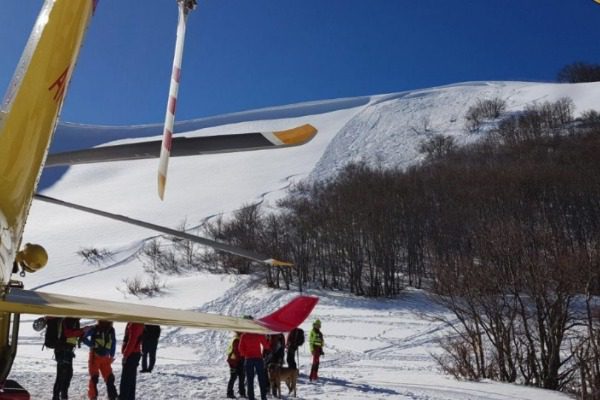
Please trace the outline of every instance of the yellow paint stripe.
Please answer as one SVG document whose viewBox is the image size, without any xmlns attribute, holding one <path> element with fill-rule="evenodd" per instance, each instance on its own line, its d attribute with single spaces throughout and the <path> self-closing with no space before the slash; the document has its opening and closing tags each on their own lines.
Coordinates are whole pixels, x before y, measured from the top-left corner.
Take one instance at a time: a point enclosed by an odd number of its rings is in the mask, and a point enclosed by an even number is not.
<svg viewBox="0 0 600 400">
<path fill-rule="evenodd" d="M 273 132 L 274 135 L 282 142 L 287 145 L 298 145 L 307 142 L 313 138 L 317 134 L 317 129 L 313 126 L 309 124 L 306 124 L 292 129 L 281 131 Z"/>
<path fill-rule="evenodd" d="M 158 194 L 160 199 L 163 200 L 166 186 L 166 176 L 162 174 L 159 171 L 158 178 Z"/>
</svg>

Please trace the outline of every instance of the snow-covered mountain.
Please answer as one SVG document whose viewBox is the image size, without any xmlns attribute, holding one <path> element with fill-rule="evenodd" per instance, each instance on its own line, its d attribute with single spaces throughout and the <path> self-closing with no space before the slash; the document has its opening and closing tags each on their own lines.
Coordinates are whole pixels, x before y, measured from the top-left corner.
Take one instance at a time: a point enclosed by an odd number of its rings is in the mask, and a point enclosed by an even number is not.
<svg viewBox="0 0 600 400">
<path fill-rule="evenodd" d="M 175 131 L 189 136 L 279 130 L 310 122 L 320 133 L 304 147 L 171 159 L 165 202 L 160 201 L 156 193 L 156 159 L 76 166 L 51 172 L 42 178 L 45 195 L 175 228 L 185 220 L 188 226 L 197 226 L 215 216 L 230 213 L 248 203 L 262 202 L 268 208 L 286 193 L 286 188 L 303 179 L 319 180 L 333 177 L 347 162 L 362 161 L 383 167 L 406 167 L 421 160 L 418 148 L 423 140 L 436 133 L 453 136 L 458 144 L 468 143 L 482 137 L 465 132 L 465 111 L 479 99 L 505 98 L 508 112 L 520 111 L 528 104 L 570 97 L 575 103 L 575 115 L 596 107 L 600 84 L 551 84 L 516 82 L 474 82 L 401 93 L 307 103 L 257 110 L 178 123 Z M 321 383 L 314 385 L 302 378 L 297 395 L 305 399 L 422 399 L 509 399 L 567 398 L 559 394 L 506 384 L 457 382 L 440 374 L 430 354 L 438 351 L 436 340 L 445 328 L 426 317 L 446 312 L 432 305 L 424 292 L 409 290 L 397 300 L 373 300 L 308 289 L 322 298 L 313 315 L 322 319 L 326 344 Z M 126 294 L 124 280 L 145 274 L 137 255 L 142 246 L 157 233 L 49 204 L 34 202 L 23 240 L 43 244 L 51 257 L 47 268 L 24 279 L 26 287 L 60 293 L 237 315 L 248 314 L 263 315 L 293 297 L 294 293 L 263 288 L 254 277 L 221 276 L 202 273 L 162 276 L 167 288 L 162 296 L 140 299 Z M 223 398 L 228 371 L 223 357 L 230 333 L 166 327 L 159 351 L 157 373 L 141 375 L 138 387 L 139 399 L 182 399 Z M 26 323 L 34 318 L 26 317 L 13 376 L 31 390 L 34 398 L 50 398 L 54 365 L 50 351 L 41 352 L 41 336 Z M 160 125 L 113 127 L 60 124 L 52 150 L 56 151 L 160 136 Z M 85 398 L 86 356 L 84 349 L 79 349 L 71 398 Z M 115 255 L 98 266 L 89 266 L 75 252 L 90 247 L 109 250 Z M 309 364 L 308 350 L 300 351 L 303 372 Z"/>
</svg>

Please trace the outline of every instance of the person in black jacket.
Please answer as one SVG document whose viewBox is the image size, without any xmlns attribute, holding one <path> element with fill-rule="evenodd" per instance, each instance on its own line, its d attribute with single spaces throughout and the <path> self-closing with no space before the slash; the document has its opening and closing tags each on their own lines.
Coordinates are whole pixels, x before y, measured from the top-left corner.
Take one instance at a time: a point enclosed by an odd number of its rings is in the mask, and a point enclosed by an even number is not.
<svg viewBox="0 0 600 400">
<path fill-rule="evenodd" d="M 160 336 L 161 330 L 160 326 L 156 325 L 145 325 L 143 336 L 142 347 L 142 370 L 139 372 L 145 373 L 149 373 L 153 370 L 156 360 L 156 354 L 158 342 Z"/>
<path fill-rule="evenodd" d="M 305 339 L 304 335 L 304 331 L 300 328 L 295 328 L 289 332 L 286 343 L 287 351 L 287 356 L 286 360 L 289 368 L 297 369 L 296 357 L 296 353 L 299 347 L 303 344 Z"/>
<path fill-rule="evenodd" d="M 57 365 L 57 372 L 53 390 L 52 400 L 61 400 L 68 399 L 68 392 L 73 374 L 73 368 L 74 348 L 78 343 L 79 339 L 86 331 L 80 328 L 79 318 L 58 318 L 59 322 L 58 339 L 54 351 L 54 355 Z"/>
</svg>

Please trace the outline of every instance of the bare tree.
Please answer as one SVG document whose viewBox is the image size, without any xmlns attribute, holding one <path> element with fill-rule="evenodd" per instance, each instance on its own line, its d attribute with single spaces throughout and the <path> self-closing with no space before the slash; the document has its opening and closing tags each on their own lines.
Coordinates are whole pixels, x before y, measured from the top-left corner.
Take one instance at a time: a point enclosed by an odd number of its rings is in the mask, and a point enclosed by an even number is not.
<svg viewBox="0 0 600 400">
<path fill-rule="evenodd" d="M 557 77 L 558 82 L 570 83 L 591 82 L 600 81 L 600 64 L 593 64 L 581 62 L 576 62 L 565 66 L 558 72 Z"/>
</svg>

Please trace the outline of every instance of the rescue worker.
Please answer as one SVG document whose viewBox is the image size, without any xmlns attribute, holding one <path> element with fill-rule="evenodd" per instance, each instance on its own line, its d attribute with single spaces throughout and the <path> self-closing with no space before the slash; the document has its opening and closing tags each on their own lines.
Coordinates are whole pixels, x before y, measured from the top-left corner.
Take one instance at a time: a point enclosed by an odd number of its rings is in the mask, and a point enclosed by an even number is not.
<svg viewBox="0 0 600 400">
<path fill-rule="evenodd" d="M 321 321 L 318 319 L 313 322 L 313 328 L 310 333 L 309 338 L 309 348 L 311 353 L 313 357 L 311 370 L 309 378 L 310 382 L 318 380 L 318 372 L 320 356 L 324 355 L 323 349 L 324 343 L 323 336 L 320 330 L 321 326 Z"/>
<path fill-rule="evenodd" d="M 262 355 L 264 350 L 270 350 L 269 343 L 264 335 L 251 333 L 243 333 L 240 338 L 239 349 L 241 356 L 245 358 L 245 367 L 247 386 L 247 394 L 249 400 L 255 400 L 254 391 L 254 378 L 255 372 L 258 378 L 261 396 L 261 400 L 267 400 L 267 378 Z M 251 317 L 247 319 L 253 319 Z"/>
<path fill-rule="evenodd" d="M 120 384 L 120 393 L 119 400 L 135 400 L 135 395 L 137 374 L 137 370 L 141 356 L 141 345 L 144 328 L 144 324 L 129 322 L 126 326 L 122 347 L 123 366 Z"/>
<path fill-rule="evenodd" d="M 246 397 L 245 384 L 244 359 L 240 353 L 239 348 L 240 336 L 240 332 L 235 332 L 227 351 L 227 362 L 230 368 L 230 376 L 227 388 L 227 398 L 235 398 L 234 391 L 234 385 L 237 378 L 238 381 L 238 390 L 240 397 Z"/>
<path fill-rule="evenodd" d="M 116 335 L 111 321 L 99 320 L 96 325 L 91 328 L 83 335 L 83 343 L 90 347 L 88 367 L 90 378 L 88 386 L 88 398 L 91 400 L 96 400 L 98 396 L 97 386 L 99 379 L 99 375 L 101 374 L 106 385 L 109 400 L 117 400 L 117 391 L 115 385 L 115 379 L 111 365 L 114 360 L 116 347 Z"/>
<path fill-rule="evenodd" d="M 58 340 L 54 349 L 54 355 L 57 365 L 57 371 L 56 378 L 53 389 L 53 395 L 52 400 L 63 400 L 68 399 L 68 392 L 73 374 L 73 358 L 75 358 L 74 348 L 78 343 L 79 339 L 86 331 L 80 328 L 80 323 L 78 318 L 60 318 L 61 320 L 59 325 Z"/>
<path fill-rule="evenodd" d="M 287 355 L 286 360 L 289 368 L 297 369 L 296 359 L 296 353 L 298 349 L 304 342 L 304 331 L 300 328 L 294 328 L 289 332 L 286 343 L 287 351 Z"/>
<path fill-rule="evenodd" d="M 142 345 L 142 370 L 139 372 L 145 373 L 149 373 L 153 370 L 156 360 L 156 354 L 158 342 L 160 336 L 161 330 L 160 326 L 156 325 L 145 324 Z"/>
</svg>

